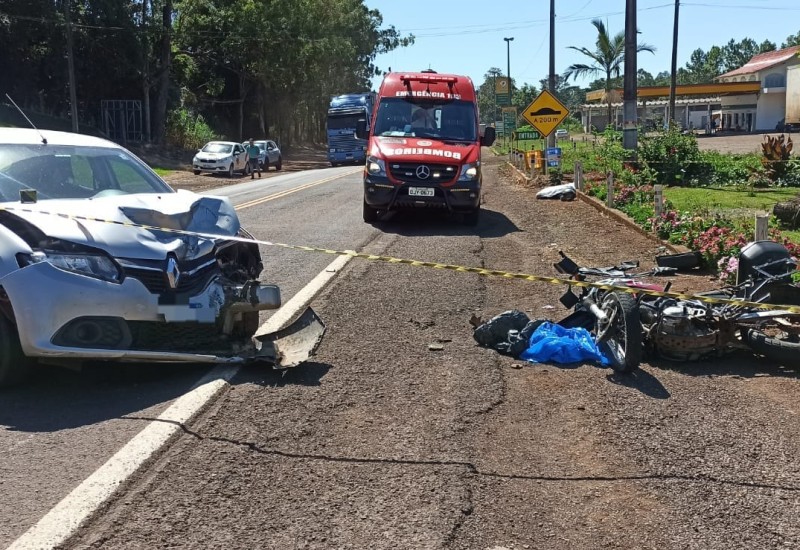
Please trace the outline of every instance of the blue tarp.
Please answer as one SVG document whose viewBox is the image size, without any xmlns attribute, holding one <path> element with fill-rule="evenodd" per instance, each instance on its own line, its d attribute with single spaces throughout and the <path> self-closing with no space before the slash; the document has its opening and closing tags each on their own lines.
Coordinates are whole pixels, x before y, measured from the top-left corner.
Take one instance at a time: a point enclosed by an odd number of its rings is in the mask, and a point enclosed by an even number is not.
<svg viewBox="0 0 800 550">
<path fill-rule="evenodd" d="M 572 363 L 590 361 L 594 361 L 606 366 L 611 363 L 599 350 L 591 333 L 584 328 L 566 328 L 551 322 L 547 321 L 538 326 L 529 339 L 529 347 L 521 353 L 520 358 L 530 362 L 541 362 Z"/>
</svg>

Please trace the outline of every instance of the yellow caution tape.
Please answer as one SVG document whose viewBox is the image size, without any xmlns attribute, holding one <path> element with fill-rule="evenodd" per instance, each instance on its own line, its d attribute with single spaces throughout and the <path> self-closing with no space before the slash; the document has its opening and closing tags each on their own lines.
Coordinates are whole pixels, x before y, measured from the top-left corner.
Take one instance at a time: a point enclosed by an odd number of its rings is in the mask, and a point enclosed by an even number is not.
<svg viewBox="0 0 800 550">
<path fill-rule="evenodd" d="M 310 252 L 347 256 L 374 261 L 444 270 L 488 276 L 586 288 L 597 288 L 603 290 L 634 294 L 641 294 L 658 297 L 669 297 L 684 300 L 694 300 L 705 303 L 716 304 L 728 304 L 757 309 L 783 311 L 800 314 L 800 306 L 767 304 L 736 299 L 721 298 L 667 291 L 662 291 L 553 277 L 548 277 L 475 267 L 399 258 L 387 256 L 281 243 L 237 236 L 231 236 L 148 225 L 125 221 L 113 220 L 81 215 L 60 213 L 22 207 L 0 207 L 0 211 L 23 212 L 55 216 L 68 219 L 110 224 L 211 239 L 222 239 Z"/>
</svg>

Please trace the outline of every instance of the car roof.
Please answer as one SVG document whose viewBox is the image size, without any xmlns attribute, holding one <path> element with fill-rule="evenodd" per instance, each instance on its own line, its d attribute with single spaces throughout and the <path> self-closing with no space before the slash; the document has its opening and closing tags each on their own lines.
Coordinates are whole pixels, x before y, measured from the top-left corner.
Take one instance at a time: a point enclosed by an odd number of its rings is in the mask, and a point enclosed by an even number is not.
<svg viewBox="0 0 800 550">
<path fill-rule="evenodd" d="M 120 149 L 125 149 L 117 144 L 105 139 L 89 135 L 67 132 L 48 130 L 37 130 L 30 128 L 0 128 L 0 143 L 11 144 L 41 144 L 43 138 L 46 139 L 48 144 L 57 145 L 101 147 Z"/>
</svg>

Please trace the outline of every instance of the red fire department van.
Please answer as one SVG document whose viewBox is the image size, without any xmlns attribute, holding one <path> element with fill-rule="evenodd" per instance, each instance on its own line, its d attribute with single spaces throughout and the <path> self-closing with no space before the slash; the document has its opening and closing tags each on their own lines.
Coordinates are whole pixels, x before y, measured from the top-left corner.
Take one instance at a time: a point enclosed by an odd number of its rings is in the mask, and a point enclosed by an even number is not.
<svg viewBox="0 0 800 550">
<path fill-rule="evenodd" d="M 462 214 L 468 224 L 477 224 L 480 210 L 482 177 L 481 172 L 481 146 L 493 144 L 496 131 L 490 126 L 480 133 L 477 100 L 472 80 L 465 76 L 424 71 L 417 73 L 392 72 L 386 75 L 380 87 L 374 109 L 372 127 L 369 132 L 364 180 L 363 218 L 365 222 L 376 222 L 381 214 L 393 210 L 411 208 L 433 208 Z"/>
</svg>

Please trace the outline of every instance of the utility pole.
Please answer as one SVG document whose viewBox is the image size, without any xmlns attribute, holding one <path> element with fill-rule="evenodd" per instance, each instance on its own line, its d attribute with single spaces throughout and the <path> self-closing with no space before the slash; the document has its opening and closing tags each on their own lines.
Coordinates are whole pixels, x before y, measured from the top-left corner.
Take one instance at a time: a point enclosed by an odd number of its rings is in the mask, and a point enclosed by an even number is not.
<svg viewBox="0 0 800 550">
<path fill-rule="evenodd" d="M 678 33 L 679 15 L 679 0 L 675 0 L 674 16 L 673 37 L 671 68 L 671 77 L 669 103 L 669 119 L 670 123 L 674 123 L 675 119 L 676 84 L 677 58 Z"/>
<path fill-rule="evenodd" d="M 505 37 L 504 40 L 507 44 L 507 80 L 508 106 L 511 106 L 512 100 L 512 88 L 510 68 L 510 42 L 514 40 L 514 37 Z M 504 133 L 505 140 L 510 141 L 510 137 L 507 126 L 505 128 L 505 115 L 503 115 Z"/>
<path fill-rule="evenodd" d="M 623 145 L 624 149 L 631 152 L 631 160 L 635 160 L 638 137 L 637 132 L 637 36 L 636 13 L 636 0 L 626 0 L 624 71 L 623 96 Z"/>
<path fill-rule="evenodd" d="M 64 12 L 66 27 L 67 49 L 67 53 L 69 80 L 72 130 L 75 134 L 79 131 L 78 121 L 77 100 L 75 76 L 72 31 L 70 17 L 70 4 L 69 0 L 64 0 Z"/>
<path fill-rule="evenodd" d="M 554 6 L 555 0 L 550 0 L 550 23 L 549 30 L 550 34 L 549 41 L 549 67 L 548 88 L 551 94 L 555 95 L 556 80 L 555 69 L 555 11 Z M 555 133 L 551 133 L 547 138 L 547 147 L 551 148 L 556 146 Z"/>
</svg>

